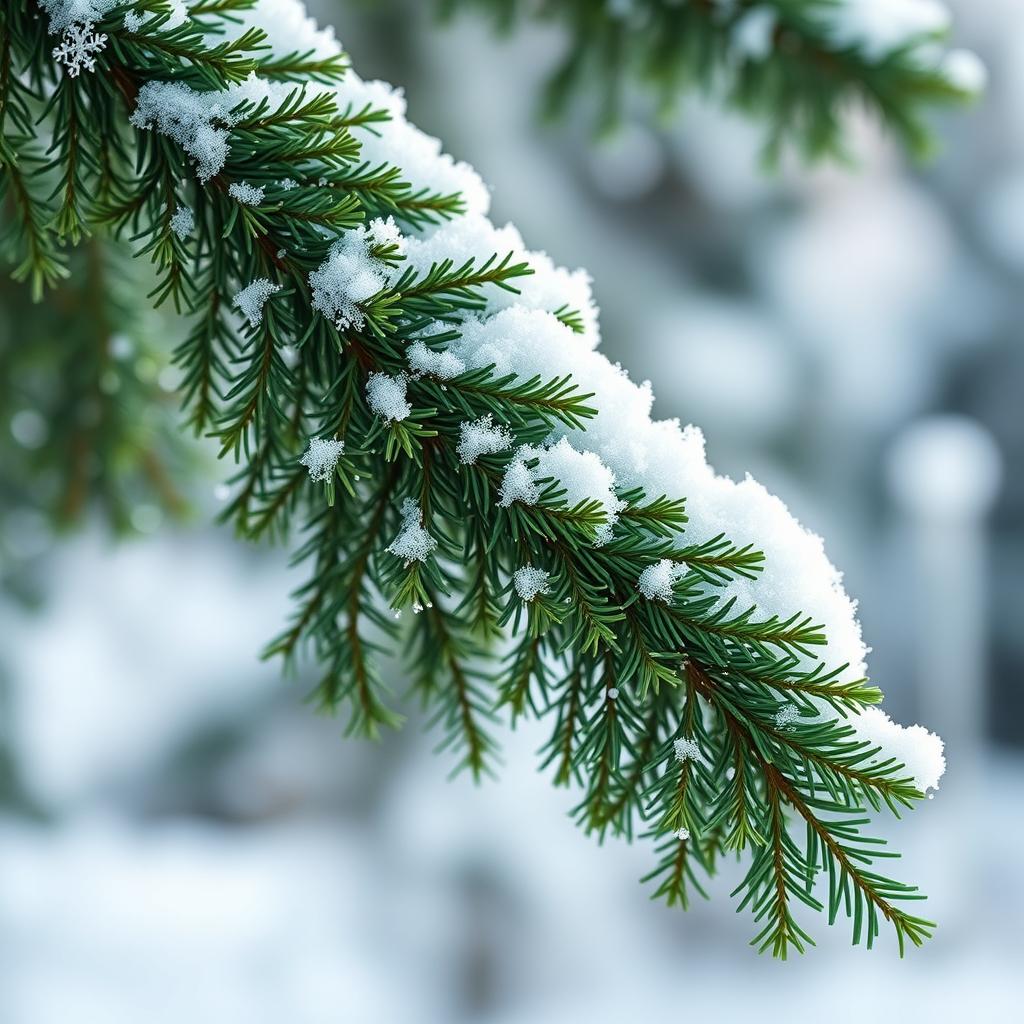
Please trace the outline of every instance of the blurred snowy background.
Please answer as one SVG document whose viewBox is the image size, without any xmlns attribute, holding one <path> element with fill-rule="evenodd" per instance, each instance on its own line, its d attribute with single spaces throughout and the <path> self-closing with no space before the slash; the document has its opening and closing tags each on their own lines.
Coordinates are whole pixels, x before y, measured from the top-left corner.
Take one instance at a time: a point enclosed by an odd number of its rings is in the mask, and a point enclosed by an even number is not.
<svg viewBox="0 0 1024 1024">
<path fill-rule="evenodd" d="M 655 384 L 659 414 L 701 424 L 719 470 L 757 475 L 822 535 L 860 605 L 874 672 L 895 718 L 920 721 L 945 735 L 950 768 L 936 800 L 888 830 L 906 854 L 899 875 L 921 881 L 940 929 L 933 943 L 899 963 L 888 934 L 876 952 L 849 949 L 847 928 L 809 922 L 822 944 L 800 961 L 777 965 L 746 948 L 752 922 L 731 912 L 728 876 L 712 884 L 714 900 L 684 913 L 649 903 L 638 883 L 649 851 L 612 842 L 601 851 L 566 819 L 574 798 L 535 773 L 536 732 L 509 734 L 500 783 L 452 782 L 417 721 L 377 746 L 343 739 L 341 722 L 315 717 L 302 701 L 310 680 L 284 680 L 255 654 L 284 617 L 291 580 L 282 553 L 243 548 L 209 523 L 221 467 L 212 469 L 196 524 L 115 545 L 100 528 L 58 542 L 31 518 L 6 509 L 0 599 L 0 1020 L 4 1024 L 279 1024 L 615 1022 L 650 1018 L 893 1020 L 909 1010 L 933 1021 L 1018 1019 L 1022 996 L 1024 745 L 1024 414 L 1024 26 L 1016 0 L 956 3 L 958 42 L 979 51 L 990 69 L 990 91 L 977 109 L 940 120 L 943 153 L 927 167 L 910 167 L 870 125 L 854 125 L 859 166 L 758 172 L 758 130 L 701 102 L 688 102 L 669 126 L 654 123 L 640 99 L 618 138 L 594 146 L 586 108 L 553 130 L 532 119 L 538 83 L 559 48 L 557 35 L 536 29 L 500 45 L 473 17 L 439 31 L 420 0 L 320 1 L 363 73 L 407 86 L 411 118 L 478 168 L 493 188 L 496 221 L 515 220 L 529 243 L 594 274 L 607 352 Z"/>
</svg>

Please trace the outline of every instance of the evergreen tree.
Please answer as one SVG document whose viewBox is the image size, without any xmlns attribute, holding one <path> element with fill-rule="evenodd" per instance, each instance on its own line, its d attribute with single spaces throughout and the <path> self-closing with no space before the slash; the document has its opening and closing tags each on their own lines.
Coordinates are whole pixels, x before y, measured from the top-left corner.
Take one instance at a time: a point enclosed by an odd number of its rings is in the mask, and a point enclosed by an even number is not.
<svg viewBox="0 0 1024 1024">
<path fill-rule="evenodd" d="M 872 943 L 885 919 L 903 944 L 925 940 L 934 926 L 906 908 L 919 892 L 878 872 L 877 861 L 894 855 L 863 830 L 871 812 L 912 808 L 944 771 L 941 740 L 919 727 L 904 730 L 877 709 L 882 693 L 868 683 L 855 610 L 818 541 L 757 483 L 719 478 L 705 461 L 700 431 L 650 419 L 652 395 L 598 353 L 598 324 L 585 273 L 565 271 L 486 219 L 488 193 L 478 177 L 405 120 L 401 94 L 354 74 L 330 32 L 318 30 L 295 0 L 11 0 L 0 9 L 0 188 L 15 278 L 44 303 L 46 334 L 68 371 L 30 391 L 8 383 L 0 409 L 28 406 L 48 429 L 34 460 L 63 467 L 62 512 L 80 510 L 91 485 L 121 519 L 125 489 L 149 489 L 172 508 L 178 502 L 165 467 L 184 458 L 160 413 L 159 375 L 125 371 L 118 328 L 144 312 L 139 270 L 125 268 L 125 252 L 148 259 L 155 284 L 145 301 L 184 313 L 189 330 L 175 353 L 187 423 L 238 464 L 226 517 L 246 539 L 284 538 L 309 570 L 289 625 L 267 648 L 287 663 L 309 650 L 322 671 L 315 696 L 325 709 L 345 709 L 350 731 L 373 737 L 402 718 L 376 667 L 380 652 L 399 647 L 457 771 L 493 773 L 498 717 L 539 717 L 551 724 L 542 766 L 581 794 L 574 816 L 588 833 L 650 839 L 654 895 L 684 905 L 726 854 L 745 855 L 749 868 L 736 893 L 758 922 L 754 944 L 781 957 L 811 941 L 793 912 L 796 903 L 852 919 L 854 941 Z M 572 56 L 555 94 L 594 61 L 613 95 L 634 67 L 666 94 L 724 73 L 729 97 L 767 121 L 772 147 L 791 138 L 812 154 L 838 145 L 838 109 L 853 95 L 864 97 L 914 146 L 920 145 L 918 101 L 964 97 L 975 85 L 965 60 L 933 52 L 935 24 L 906 19 L 877 40 L 851 12 L 873 3 L 682 3 L 588 4 L 543 4 L 573 27 Z M 13 369 L 43 357 L 35 339 L 10 330 L 0 356 Z M 494 3 L 510 19 L 520 4 Z"/>
</svg>

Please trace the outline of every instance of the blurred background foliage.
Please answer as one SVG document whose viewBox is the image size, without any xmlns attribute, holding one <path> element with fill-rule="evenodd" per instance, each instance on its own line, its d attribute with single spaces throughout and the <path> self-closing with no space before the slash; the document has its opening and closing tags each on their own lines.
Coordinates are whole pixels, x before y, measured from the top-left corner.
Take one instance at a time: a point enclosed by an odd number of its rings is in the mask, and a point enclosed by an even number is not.
<svg viewBox="0 0 1024 1024">
<path fill-rule="evenodd" d="M 941 927 L 934 942 L 900 965 L 886 948 L 868 956 L 831 934 L 801 963 L 767 964 L 743 948 L 746 923 L 727 912 L 724 897 L 684 914 L 647 904 L 637 884 L 643 856 L 620 843 L 600 852 L 570 827 L 571 797 L 535 775 L 536 735 L 520 728 L 506 740 L 504 778 L 475 789 L 465 778 L 449 784 L 418 723 L 376 745 L 342 741 L 340 723 L 315 716 L 301 703 L 313 680 L 282 681 L 255 653 L 285 615 L 292 577 L 278 552 L 237 546 L 228 531 L 209 528 L 231 472 L 200 442 L 136 414 L 175 403 L 171 353 L 182 328 L 166 317 L 125 320 L 115 305 L 126 290 L 146 289 L 145 270 L 92 245 L 66 286 L 39 307 L 9 281 L 0 285 L 0 636 L 0 1019 L 16 1022 L 257 1021 L 603 1021 L 681 1013 L 738 1017 L 777 1005 L 788 1020 L 890 1018 L 907 1011 L 957 1021 L 967 1012 L 1005 1019 L 1021 999 L 1019 928 L 1024 899 L 1016 855 L 1024 815 L 1022 698 L 1024 585 L 1024 363 L 1020 335 L 1024 297 L 1024 27 L 1011 0 L 956 3 L 958 42 L 980 52 L 990 71 L 990 89 L 977 109 L 930 118 L 941 152 L 918 166 L 862 112 L 853 111 L 845 134 L 856 166 L 805 165 L 790 154 L 762 173 L 763 127 L 692 94 L 666 119 L 649 89 L 623 84 L 616 133 L 597 143 L 586 91 L 554 126 L 537 121 L 537 100 L 569 45 L 558 23 L 531 23 L 499 42 L 489 21 L 467 10 L 439 27 L 436 6 L 415 0 L 319 1 L 362 74 L 405 85 L 412 119 L 476 166 L 493 188 L 496 220 L 514 219 L 529 243 L 594 274 L 607 352 L 656 387 L 658 414 L 700 423 L 719 469 L 758 476 L 822 536 L 860 603 L 874 673 L 894 717 L 921 721 L 945 735 L 951 767 L 936 800 L 899 828 L 900 843 Z M 73 509 L 85 527 L 70 541 L 59 530 Z M 141 535 L 115 547 L 109 526 Z M 394 688 L 406 688 L 401 666 L 390 666 Z"/>
</svg>

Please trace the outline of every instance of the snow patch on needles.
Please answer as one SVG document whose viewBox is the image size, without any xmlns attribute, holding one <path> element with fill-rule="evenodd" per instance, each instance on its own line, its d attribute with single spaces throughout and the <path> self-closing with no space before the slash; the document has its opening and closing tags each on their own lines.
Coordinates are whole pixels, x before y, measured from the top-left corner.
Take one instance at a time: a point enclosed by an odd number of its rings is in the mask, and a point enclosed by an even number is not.
<svg viewBox="0 0 1024 1024">
<path fill-rule="evenodd" d="M 403 522 L 399 533 L 393 542 L 386 549 L 409 564 L 413 561 L 425 562 L 430 553 L 437 547 L 437 541 L 422 527 L 422 510 L 414 500 L 408 498 L 402 503 L 401 512 Z"/>
<path fill-rule="evenodd" d="M 407 378 L 403 375 L 392 377 L 383 373 L 371 373 L 366 384 L 366 394 L 369 406 L 373 413 L 388 421 L 402 421 L 410 415 L 411 408 L 407 400 Z"/>
<path fill-rule="evenodd" d="M 447 197 L 459 193 L 468 212 L 486 213 L 490 200 L 489 191 L 475 170 L 467 164 L 442 152 L 441 142 L 408 122 L 405 117 L 406 104 L 402 92 L 383 82 L 365 82 L 350 70 L 335 87 L 342 110 L 349 104 L 358 111 L 369 104 L 376 109 L 387 109 L 392 115 L 386 126 L 376 126 L 374 131 L 361 131 L 358 136 L 362 147 L 360 159 L 373 167 L 384 163 L 402 168 L 402 180 L 410 182 L 415 191 L 425 190 L 429 194 Z"/>
<path fill-rule="evenodd" d="M 428 347 L 423 340 L 416 340 L 407 351 L 407 358 L 411 369 L 418 375 L 428 374 L 442 380 L 450 380 L 464 373 L 466 369 L 465 363 L 449 350 L 434 350 Z"/>
<path fill-rule="evenodd" d="M 282 57 L 292 53 L 303 53 L 311 52 L 314 57 L 325 58 L 337 55 L 342 50 L 332 28 L 319 29 L 315 20 L 309 16 L 303 4 L 297 0 L 260 0 L 255 10 L 232 12 L 232 17 L 237 17 L 247 25 L 253 25 L 262 29 L 267 35 L 266 43 L 274 54 Z"/>
<path fill-rule="evenodd" d="M 513 583 L 520 598 L 525 602 L 533 601 L 538 594 L 545 594 L 550 591 L 548 572 L 528 565 L 515 571 L 513 575 Z"/>
<path fill-rule="evenodd" d="M 55 35 L 63 33 L 72 25 L 76 23 L 91 26 L 102 19 L 107 13 L 120 4 L 123 0 L 40 0 L 40 5 L 49 17 L 49 33 Z"/>
<path fill-rule="evenodd" d="M 315 437 L 310 439 L 308 449 L 299 460 L 300 464 L 304 465 L 308 468 L 310 479 L 314 482 L 326 482 L 332 477 L 345 447 L 344 442 L 340 440 Z"/>
<path fill-rule="evenodd" d="M 385 247 L 392 247 L 400 254 L 404 254 L 406 248 L 405 239 L 391 215 L 385 219 L 379 218 L 372 219 L 363 232 L 368 246 Z"/>
<path fill-rule="evenodd" d="M 457 453 L 462 463 L 473 466 L 481 455 L 494 454 L 511 448 L 514 442 L 513 434 L 503 426 L 494 426 L 491 414 L 487 414 L 476 420 L 462 423 L 460 429 L 460 440 L 457 447 Z"/>
<path fill-rule="evenodd" d="M 663 559 L 642 571 L 638 580 L 638 588 L 642 596 L 648 600 L 660 600 L 667 603 L 671 601 L 673 596 L 673 584 L 679 579 L 686 575 L 687 568 L 685 564 L 667 559 Z"/>
<path fill-rule="evenodd" d="M 357 230 L 345 233 L 332 247 L 325 261 L 309 275 L 313 307 L 333 322 L 338 329 L 361 328 L 366 320 L 360 304 L 387 287 L 386 265 L 369 254 L 368 231 Z"/>
<path fill-rule="evenodd" d="M 500 490 L 500 506 L 507 507 L 516 501 L 529 505 L 536 504 L 542 491 L 537 482 L 550 477 L 564 493 L 562 500 L 571 509 L 583 502 L 597 502 L 606 515 L 606 522 L 598 529 L 597 543 L 604 543 L 609 539 L 622 504 L 615 495 L 615 476 L 594 452 L 585 450 L 577 451 L 565 437 L 550 447 L 521 446 L 507 469 Z"/>
<path fill-rule="evenodd" d="M 199 180 L 206 182 L 223 168 L 229 151 L 227 126 L 232 123 L 228 111 L 215 102 L 211 102 L 211 95 L 198 92 L 180 82 L 147 82 L 142 86 L 131 122 L 137 128 L 144 130 L 155 128 L 178 143 L 194 162 Z"/>
<path fill-rule="evenodd" d="M 784 730 L 792 726 L 800 717 L 799 709 L 793 703 L 784 703 L 778 709 L 774 717 L 774 724 L 777 729 Z"/>
<path fill-rule="evenodd" d="M 93 22 L 79 24 L 72 24 L 65 31 L 59 45 L 52 50 L 52 58 L 66 67 L 68 76 L 75 79 L 82 70 L 94 72 L 96 64 L 96 55 L 105 48 L 108 39 L 105 34 L 95 32 Z"/>
<path fill-rule="evenodd" d="M 686 738 L 680 738 L 675 740 L 673 744 L 675 757 L 681 764 L 688 760 L 696 762 L 701 759 L 700 747 L 693 740 Z"/>
<path fill-rule="evenodd" d="M 648 382 L 637 384 L 595 349 L 600 336 L 587 274 L 557 268 L 546 255 L 528 251 L 514 227 L 495 228 L 485 217 L 490 197 L 474 171 L 439 153 L 438 145 L 406 122 L 404 97 L 390 86 L 347 75 L 337 92 L 341 104 L 388 110 L 392 120 L 370 129 L 352 129 L 363 145 L 363 160 L 395 163 L 414 187 L 462 192 L 468 213 L 438 226 L 423 225 L 419 237 L 406 238 L 406 264 L 419 273 L 448 257 L 458 266 L 470 258 L 480 264 L 495 255 L 526 261 L 536 273 L 518 280 L 519 296 L 492 285 L 482 289 L 486 308 L 464 320 L 449 350 L 470 369 L 494 364 L 498 373 L 549 380 L 568 374 L 598 412 L 581 431 L 559 425 L 554 440 L 568 440 L 577 454 L 590 453 L 621 488 L 642 487 L 647 495 L 687 499 L 686 543 L 698 544 L 722 534 L 740 546 L 750 544 L 765 555 L 764 569 L 756 580 L 736 579 L 711 591 L 723 600 L 734 599 L 738 610 L 756 605 L 759 615 L 787 618 L 798 610 L 823 626 L 829 642 L 816 653 L 830 665 L 848 664 L 847 678 L 866 676 L 866 655 L 854 604 L 843 588 L 841 575 L 829 561 L 820 538 L 803 528 L 782 502 L 749 477 L 739 482 L 717 475 L 705 458 L 703 434 L 695 427 L 652 418 L 653 393 Z M 929 0 L 842 0 L 839 45 L 868 45 L 881 53 L 947 25 L 943 9 Z M 944 767 L 941 740 L 920 727 L 903 730 L 875 707 L 846 719 L 857 739 L 875 742 L 905 763 L 920 789 L 934 787 Z M 322 55 L 341 52 L 330 34 L 318 32 L 299 0 L 261 0 L 243 19 L 269 32 L 271 49 L 278 57 L 319 46 Z M 502 504 L 517 500 L 535 504 L 539 494 L 535 480 L 557 472 L 531 469 L 517 457 L 502 482 Z M 562 309 L 579 310 L 585 330 L 576 334 L 552 314 Z M 603 496 L 611 506 L 615 498 L 605 489 Z"/>
<path fill-rule="evenodd" d="M 170 226 L 172 230 L 177 236 L 182 241 L 193 233 L 195 226 L 194 213 L 190 207 L 180 204 L 170 219 Z"/>
<path fill-rule="evenodd" d="M 264 306 L 271 295 L 281 290 L 281 286 L 265 278 L 257 278 L 233 296 L 233 305 L 239 309 L 247 319 L 252 327 L 257 327 L 262 322 Z"/>
<path fill-rule="evenodd" d="M 192 159 L 200 181 L 205 182 L 222 170 L 229 152 L 229 129 L 241 119 L 235 108 L 244 103 L 254 106 L 266 100 L 271 110 L 279 108 L 295 87 L 286 83 L 274 83 L 251 74 L 246 80 L 221 91 L 199 92 L 180 82 L 147 82 L 141 88 L 131 122 L 139 130 L 155 129 L 178 143 Z"/>
<path fill-rule="evenodd" d="M 880 748 L 880 754 L 871 759 L 873 763 L 893 759 L 905 766 L 907 776 L 911 777 L 922 792 L 937 788 L 946 766 L 943 742 L 940 737 L 919 725 L 904 727 L 896 723 L 878 707 L 869 707 L 860 714 L 847 721 L 855 730 L 854 739 L 868 742 Z"/>
<path fill-rule="evenodd" d="M 265 194 L 265 190 L 264 186 L 254 186 L 246 182 L 236 182 L 228 186 L 228 194 L 238 202 L 246 205 L 257 206 L 263 201 Z"/>
</svg>

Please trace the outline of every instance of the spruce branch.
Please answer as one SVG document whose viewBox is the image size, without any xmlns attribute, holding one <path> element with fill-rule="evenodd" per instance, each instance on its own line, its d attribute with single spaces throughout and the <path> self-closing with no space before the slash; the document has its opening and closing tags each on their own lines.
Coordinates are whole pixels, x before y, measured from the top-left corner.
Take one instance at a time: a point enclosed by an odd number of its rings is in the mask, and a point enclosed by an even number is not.
<svg viewBox="0 0 1024 1024">
<path fill-rule="evenodd" d="M 854 941 L 875 939 L 882 919 L 916 945 L 933 927 L 897 906 L 917 892 L 875 872 L 878 843 L 862 833 L 865 807 L 898 813 L 922 799 L 924 787 L 903 757 L 867 736 L 863 716 L 881 696 L 872 686 L 831 666 L 827 614 L 780 606 L 760 584 L 773 558 L 701 523 L 710 497 L 692 457 L 693 436 L 651 431 L 646 460 L 664 442 L 692 476 L 692 493 L 679 494 L 653 471 L 622 487 L 607 466 L 620 439 L 600 432 L 640 390 L 592 351 L 594 307 L 575 279 L 488 226 L 474 206 L 473 178 L 434 155 L 436 176 L 424 184 L 402 162 L 366 157 L 377 141 L 410 136 L 396 103 L 382 110 L 365 101 L 340 52 L 300 40 L 271 51 L 245 0 L 209 0 L 192 6 L 190 21 L 172 28 L 165 4 L 148 0 L 130 31 L 113 13 L 97 24 L 109 38 L 93 72 L 73 76 L 54 67 L 49 40 L 19 2 L 0 11 L 10 66 L 27 69 L 23 78 L 0 74 L 8 210 L 26 238 L 31 277 L 41 285 L 56 277 L 54 241 L 131 248 L 154 280 L 147 301 L 181 308 L 191 321 L 175 351 L 187 424 L 238 465 L 224 517 L 246 538 L 297 538 L 294 559 L 308 571 L 286 628 L 265 650 L 287 664 L 311 655 L 322 673 L 312 698 L 322 709 L 345 713 L 349 731 L 372 737 L 402 722 L 380 667 L 387 655 L 405 653 L 413 686 L 457 771 L 479 778 L 496 770 L 498 714 L 549 720 L 541 765 L 579 793 L 573 816 L 587 833 L 654 840 L 656 896 L 684 906 L 725 850 L 748 854 L 751 868 L 736 892 L 760 925 L 755 944 L 781 957 L 811 942 L 794 915 L 795 904 L 853 917 Z M 53 146 L 43 172 L 53 196 L 25 187 L 25 121 L 29 110 Z M 82 468 L 107 457 L 98 431 L 84 430 L 68 442 L 74 505 L 87 493 Z M 92 267 L 75 284 L 101 305 L 109 290 Z M 829 564 L 823 561 L 820 606 L 836 618 Z M 102 308 L 88 318 L 108 339 L 113 321 Z M 437 224 L 462 220 L 471 244 Z M 685 4 L 675 12 L 700 24 L 700 4 Z M 148 450 L 141 462 L 152 482 L 162 478 Z M 828 899 L 815 895 L 815 880 L 828 874 Z M 802 847 L 789 826 L 805 829 Z"/>
</svg>

